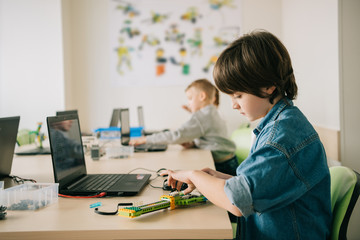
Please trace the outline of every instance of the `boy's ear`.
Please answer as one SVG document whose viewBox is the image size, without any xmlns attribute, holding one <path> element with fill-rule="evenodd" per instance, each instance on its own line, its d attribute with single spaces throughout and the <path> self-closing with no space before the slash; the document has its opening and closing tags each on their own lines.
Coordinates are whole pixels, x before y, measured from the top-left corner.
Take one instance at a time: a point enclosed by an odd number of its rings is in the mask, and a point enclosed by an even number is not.
<svg viewBox="0 0 360 240">
<path fill-rule="evenodd" d="M 271 86 L 271 87 L 264 88 L 265 94 L 266 92 L 269 96 L 270 95 L 275 91 L 276 87 L 275 86 Z"/>
<path fill-rule="evenodd" d="M 207 97 L 205 92 L 203 91 L 202 90 L 199 94 L 200 99 L 201 101 L 205 101 Z"/>
</svg>

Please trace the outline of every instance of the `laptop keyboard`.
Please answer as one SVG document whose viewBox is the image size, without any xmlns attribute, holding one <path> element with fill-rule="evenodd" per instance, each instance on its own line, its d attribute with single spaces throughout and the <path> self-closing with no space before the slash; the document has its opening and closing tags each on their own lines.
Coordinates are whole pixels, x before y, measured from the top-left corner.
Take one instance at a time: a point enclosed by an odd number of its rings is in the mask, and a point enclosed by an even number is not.
<svg viewBox="0 0 360 240">
<path fill-rule="evenodd" d="M 123 175 L 115 174 L 107 174 L 103 175 L 93 175 L 87 176 L 87 179 L 82 183 L 74 188 L 74 190 L 83 190 L 87 191 L 108 190 L 121 178 L 124 176 Z"/>
<path fill-rule="evenodd" d="M 161 144 L 152 144 L 146 143 L 144 144 L 136 145 L 135 148 L 135 150 L 142 151 L 150 151 L 163 150 L 167 149 L 167 145 Z"/>
</svg>

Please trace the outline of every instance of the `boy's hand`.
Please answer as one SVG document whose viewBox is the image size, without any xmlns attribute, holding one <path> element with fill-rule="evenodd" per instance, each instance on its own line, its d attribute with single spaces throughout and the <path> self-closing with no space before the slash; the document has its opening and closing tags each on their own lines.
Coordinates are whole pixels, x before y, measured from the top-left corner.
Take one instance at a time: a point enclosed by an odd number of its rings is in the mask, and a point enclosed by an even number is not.
<svg viewBox="0 0 360 240">
<path fill-rule="evenodd" d="M 146 137 L 143 136 L 135 139 L 131 139 L 129 143 L 129 145 L 136 145 L 145 144 L 146 142 Z"/>
<path fill-rule="evenodd" d="M 189 105 L 182 105 L 182 108 L 187 111 L 191 113 L 191 111 L 189 107 L 187 106 Z"/>
<path fill-rule="evenodd" d="M 194 142 L 188 142 L 180 144 L 181 145 L 185 148 L 187 149 L 192 148 L 195 146 Z"/>
<path fill-rule="evenodd" d="M 188 175 L 190 171 L 177 171 L 177 172 L 170 170 L 166 170 L 161 173 L 161 176 L 166 175 L 168 175 L 168 185 L 172 187 L 173 189 L 177 189 L 179 192 L 183 183 L 187 183 L 188 187 L 183 192 L 184 194 L 188 194 L 192 192 L 196 187 L 195 186 L 188 177 L 187 175 Z"/>
</svg>

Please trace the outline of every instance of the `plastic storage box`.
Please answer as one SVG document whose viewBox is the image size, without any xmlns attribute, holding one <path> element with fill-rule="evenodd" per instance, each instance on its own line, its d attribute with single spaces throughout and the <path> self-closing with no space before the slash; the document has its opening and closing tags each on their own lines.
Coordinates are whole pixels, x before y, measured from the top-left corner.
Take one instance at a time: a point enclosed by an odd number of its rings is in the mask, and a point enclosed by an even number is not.
<svg viewBox="0 0 360 240">
<path fill-rule="evenodd" d="M 99 138 L 102 139 L 113 139 L 120 138 L 121 134 L 120 132 L 121 128 L 117 127 L 111 127 L 107 128 L 99 128 L 94 130 L 95 135 Z M 142 133 L 143 127 L 131 127 L 130 130 L 130 137 L 138 137 L 142 136 Z"/>
<path fill-rule="evenodd" d="M 6 190 L 0 190 L 0 205 L 3 205 L 7 207 L 7 210 L 36 210 L 58 201 L 58 183 L 27 183 L 24 184 L 5 189 Z"/>
<path fill-rule="evenodd" d="M 110 147 L 107 147 L 106 150 L 106 156 L 109 158 L 126 158 L 132 156 L 134 153 L 134 147 L 132 146 L 114 146 Z"/>
</svg>

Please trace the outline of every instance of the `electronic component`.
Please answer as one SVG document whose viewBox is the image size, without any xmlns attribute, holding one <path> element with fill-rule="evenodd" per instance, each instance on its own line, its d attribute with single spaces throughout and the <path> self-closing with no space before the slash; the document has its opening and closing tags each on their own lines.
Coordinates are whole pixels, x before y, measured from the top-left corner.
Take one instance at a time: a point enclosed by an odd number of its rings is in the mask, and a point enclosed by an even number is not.
<svg viewBox="0 0 360 240">
<path fill-rule="evenodd" d="M 7 207 L 2 205 L 0 205 L 0 220 L 5 219 L 7 212 L 6 211 Z"/>
<path fill-rule="evenodd" d="M 207 200 L 203 195 L 199 194 L 187 194 L 185 195 L 181 192 L 173 192 L 168 195 L 164 195 L 160 197 L 160 201 L 139 206 L 123 207 L 125 208 L 118 209 L 118 215 L 120 216 L 132 218 L 140 216 L 143 214 L 160 210 L 168 208 L 173 209 L 177 206 L 184 206 L 191 205 L 197 203 L 205 203 Z"/>
</svg>

